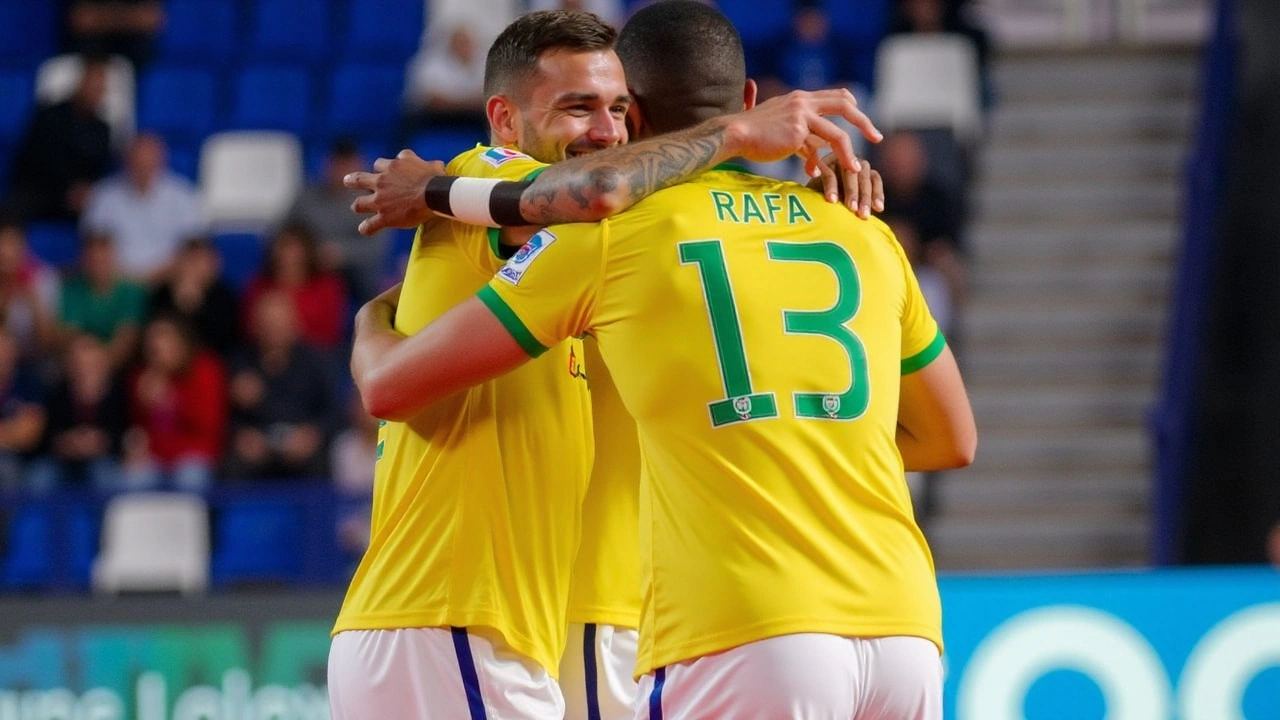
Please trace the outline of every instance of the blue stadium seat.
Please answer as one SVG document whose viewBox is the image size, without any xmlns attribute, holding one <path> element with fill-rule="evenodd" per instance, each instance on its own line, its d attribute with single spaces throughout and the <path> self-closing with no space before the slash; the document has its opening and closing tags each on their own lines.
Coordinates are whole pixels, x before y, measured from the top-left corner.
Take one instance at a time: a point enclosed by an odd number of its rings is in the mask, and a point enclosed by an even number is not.
<svg viewBox="0 0 1280 720">
<path fill-rule="evenodd" d="M 861 0 L 855 4 L 851 4 L 846 0 L 824 0 L 823 4 L 830 20 L 832 33 L 855 45 L 863 41 L 877 42 L 887 33 L 890 20 L 890 2 L 886 0 Z"/>
<path fill-rule="evenodd" d="M 67 517 L 67 535 L 69 553 L 67 570 L 69 574 L 67 580 L 71 586 L 78 588 L 89 587 L 92 565 L 98 553 L 101 528 L 101 506 L 94 502 L 78 502 L 71 505 Z"/>
<path fill-rule="evenodd" d="M 423 0 L 351 0 L 347 14 L 345 51 L 346 57 L 392 61 L 403 64 L 418 50 L 425 25 Z"/>
<path fill-rule="evenodd" d="M 33 68 L 40 62 L 54 55 L 62 4 L 43 0 L 1 0 L 0 5 L 0 61 L 7 65 L 18 65 Z"/>
<path fill-rule="evenodd" d="M 54 517 L 50 507 L 36 503 L 24 503 L 10 506 L 12 510 L 7 531 L 7 549 L 0 578 L 4 586 L 19 589 L 34 589 L 46 587 L 52 582 L 53 574 Z"/>
<path fill-rule="evenodd" d="M 51 265 L 61 267 L 73 264 L 78 260 L 79 244 L 77 229 L 74 223 L 52 221 L 31 222 L 25 227 L 29 248 L 38 258 Z"/>
<path fill-rule="evenodd" d="M 740 33 L 743 43 L 749 54 L 783 37 L 791 32 L 792 19 L 790 2 L 761 2 L 757 0 L 719 0 L 717 4 L 721 10 L 733 23 Z"/>
<path fill-rule="evenodd" d="M 300 580 L 303 571 L 304 527 L 301 507 L 296 503 L 285 500 L 263 499 L 244 499 L 227 502 L 214 513 L 214 546 L 211 561 L 211 576 L 215 584 L 233 584 L 239 582 Z"/>
<path fill-rule="evenodd" d="M 258 271 L 262 265 L 264 252 L 264 243 L 260 235 L 249 233 L 220 233 L 214 235 L 212 240 L 221 257 L 223 279 L 237 292 L 242 291 L 249 281 Z"/>
<path fill-rule="evenodd" d="M 348 64 L 337 68 L 332 76 L 325 118 L 325 128 L 331 136 L 346 135 L 365 139 L 374 138 L 388 138 L 393 134 L 399 118 L 401 97 L 403 89 L 403 67 L 399 65 Z"/>
<path fill-rule="evenodd" d="M 179 140 L 170 140 L 168 149 L 169 165 L 172 170 L 193 183 L 198 184 L 199 180 L 199 145 Z"/>
<path fill-rule="evenodd" d="M 249 51 L 256 59 L 315 62 L 324 59 L 328 45 L 328 3 L 323 0 L 258 0 L 253 6 L 253 16 L 249 37 Z"/>
<path fill-rule="evenodd" d="M 26 70 L 0 70 L 0 98 L 4 98 L 0 105 L 0 147 L 11 147 L 19 141 L 27 126 L 34 107 L 34 99 L 33 74 Z"/>
<path fill-rule="evenodd" d="M 159 39 L 159 55 L 162 60 L 198 62 L 206 64 L 211 68 L 221 66 L 232 58 L 237 48 L 237 40 L 240 36 L 237 25 L 237 4 L 228 0 L 170 0 L 166 5 L 166 20 L 164 29 Z"/>
<path fill-rule="evenodd" d="M 312 88 L 308 74 L 303 68 L 271 65 L 256 65 L 245 68 L 237 78 L 229 126 L 235 129 L 264 129 L 288 131 L 300 135 L 306 135 L 310 129 Z"/>
<path fill-rule="evenodd" d="M 219 116 L 216 81 L 212 71 L 197 68 L 162 65 L 148 70 L 140 80 L 138 128 L 158 132 L 171 143 L 199 143 L 214 130 Z"/>
<path fill-rule="evenodd" d="M 418 133 L 410 139 L 408 146 L 424 159 L 441 161 L 446 163 L 459 154 L 474 147 L 478 142 L 487 142 L 487 138 L 479 137 L 474 130 L 440 128 Z"/>
</svg>

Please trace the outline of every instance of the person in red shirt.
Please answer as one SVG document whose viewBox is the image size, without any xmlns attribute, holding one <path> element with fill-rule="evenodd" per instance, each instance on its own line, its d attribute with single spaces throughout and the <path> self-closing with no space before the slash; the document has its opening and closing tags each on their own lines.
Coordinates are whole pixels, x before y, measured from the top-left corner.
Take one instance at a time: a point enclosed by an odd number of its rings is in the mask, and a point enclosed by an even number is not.
<svg viewBox="0 0 1280 720">
<path fill-rule="evenodd" d="M 142 361 L 132 377 L 129 394 L 132 426 L 126 433 L 123 444 L 125 485 L 130 488 L 152 488 L 166 486 L 189 491 L 200 491 L 209 487 L 222 452 L 227 426 L 227 395 L 225 371 L 218 357 L 198 348 L 188 327 L 176 318 L 162 315 L 151 319 L 144 330 Z"/>
<path fill-rule="evenodd" d="M 336 351 L 343 341 L 348 317 L 346 289 L 338 274 L 324 269 L 315 238 L 305 225 L 291 223 L 283 226 L 271 240 L 263 270 L 251 280 L 244 294 L 243 315 L 247 336 L 253 337 L 252 319 L 255 315 L 258 302 L 268 292 L 282 291 L 291 297 L 297 310 L 301 337 L 312 346 L 329 353 Z"/>
</svg>

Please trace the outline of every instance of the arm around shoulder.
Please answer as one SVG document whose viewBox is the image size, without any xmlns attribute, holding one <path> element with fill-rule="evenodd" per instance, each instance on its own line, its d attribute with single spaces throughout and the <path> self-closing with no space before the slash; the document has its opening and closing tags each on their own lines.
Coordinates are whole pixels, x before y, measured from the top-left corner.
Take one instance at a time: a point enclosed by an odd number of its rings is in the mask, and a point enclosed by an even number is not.
<svg viewBox="0 0 1280 720">
<path fill-rule="evenodd" d="M 901 378 L 897 441 L 906 471 L 930 471 L 960 468 L 971 464 L 977 448 L 977 429 L 967 394 L 953 353 L 947 346 L 939 356 L 926 366 Z"/>
</svg>

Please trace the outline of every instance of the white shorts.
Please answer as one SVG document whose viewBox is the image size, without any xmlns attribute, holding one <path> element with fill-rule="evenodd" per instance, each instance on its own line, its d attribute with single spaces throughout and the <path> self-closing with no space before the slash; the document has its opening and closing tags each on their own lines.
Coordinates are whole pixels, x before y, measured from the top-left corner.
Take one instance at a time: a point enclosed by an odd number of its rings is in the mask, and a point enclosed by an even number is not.
<svg viewBox="0 0 1280 720">
<path fill-rule="evenodd" d="M 411 629 L 343 631 L 332 638 L 328 664 L 328 692 L 332 720 L 384 720 L 388 718 L 411 720 L 561 720 L 565 705 L 557 683 L 540 665 L 508 648 L 498 635 L 460 628 L 415 628 Z"/>
<path fill-rule="evenodd" d="M 570 623 L 568 634 L 568 642 L 560 664 L 560 685 L 563 691 L 566 705 L 565 720 L 629 720 L 635 716 L 638 685 L 633 679 L 638 641 L 637 630 L 608 625 Z"/>
<path fill-rule="evenodd" d="M 661 668 L 639 680 L 640 701 L 634 718 L 641 720 L 942 720 L 942 666 L 937 647 L 930 641 L 917 637 L 851 638 L 825 634 L 792 634 L 750 643 L 728 651 Z"/>
</svg>

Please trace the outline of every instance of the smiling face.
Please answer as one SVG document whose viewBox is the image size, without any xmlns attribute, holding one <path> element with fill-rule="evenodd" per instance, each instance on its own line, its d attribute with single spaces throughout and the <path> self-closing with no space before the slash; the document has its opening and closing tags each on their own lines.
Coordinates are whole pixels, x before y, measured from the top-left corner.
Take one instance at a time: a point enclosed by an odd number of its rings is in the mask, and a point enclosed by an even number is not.
<svg viewBox="0 0 1280 720">
<path fill-rule="evenodd" d="M 621 64 L 613 50 L 577 52 L 562 50 L 551 50 L 540 55 L 535 72 L 521 92 L 490 97 L 488 110 L 495 141 L 513 145 L 539 161 L 551 163 L 617 145 L 628 140 L 625 119 L 631 102 Z"/>
</svg>

